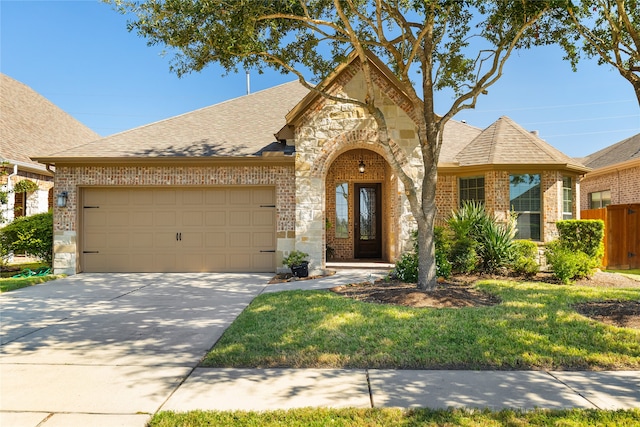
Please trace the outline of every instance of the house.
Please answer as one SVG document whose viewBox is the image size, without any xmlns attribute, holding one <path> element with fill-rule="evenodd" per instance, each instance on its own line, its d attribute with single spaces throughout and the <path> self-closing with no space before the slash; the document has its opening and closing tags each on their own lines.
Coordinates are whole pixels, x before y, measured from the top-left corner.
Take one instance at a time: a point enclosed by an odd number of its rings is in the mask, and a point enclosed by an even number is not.
<svg viewBox="0 0 640 427">
<path fill-rule="evenodd" d="M 332 101 L 293 82 L 37 158 L 40 163 L 56 166 L 56 187 L 68 195 L 67 205 L 54 208 L 54 266 L 56 273 L 97 272 L 198 272 L 203 271 L 276 272 L 287 253 L 296 249 L 309 253 L 312 271 L 325 269 L 328 246 L 334 258 L 395 260 L 411 245 L 410 236 L 415 224 L 403 188 L 390 165 L 389 153 L 379 145 L 375 121 L 359 106 Z M 436 201 L 441 222 L 464 200 L 483 200 L 488 208 L 505 221 L 511 208 L 517 210 L 521 237 L 543 242 L 556 236 L 555 221 L 566 216 L 577 217 L 578 177 L 588 169 L 556 150 L 505 116 L 484 130 L 451 120 L 445 128 Z M 412 107 L 391 71 L 373 55 L 370 64 L 392 140 L 391 147 L 408 175 L 419 177 L 423 168 Z M 332 94 L 364 99 L 365 87 L 359 59 L 351 58 L 322 83 Z"/>
<path fill-rule="evenodd" d="M 0 226 L 12 221 L 16 217 L 25 216 L 48 211 L 53 206 L 53 197 L 54 173 L 52 169 L 31 159 L 30 156 L 46 154 L 98 139 L 100 136 L 82 124 L 27 86 L 3 74 L 0 74 L 0 164 L 3 172 L 0 176 L 0 184 L 4 192 L 9 192 L 5 203 L 0 204 L 4 221 Z"/>
<path fill-rule="evenodd" d="M 594 153 L 581 160 L 583 163 L 592 170 L 582 177 L 580 183 L 582 190 L 580 205 L 582 210 L 603 208 L 609 205 L 630 204 L 640 203 L 640 150 L 640 133 Z"/>
</svg>

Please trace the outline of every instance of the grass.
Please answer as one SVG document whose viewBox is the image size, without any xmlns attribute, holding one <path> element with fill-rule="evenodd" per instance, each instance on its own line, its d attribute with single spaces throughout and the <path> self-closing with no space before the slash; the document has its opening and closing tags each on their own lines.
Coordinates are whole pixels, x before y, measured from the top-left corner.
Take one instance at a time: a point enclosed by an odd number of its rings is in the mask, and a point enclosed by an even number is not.
<svg viewBox="0 0 640 427">
<path fill-rule="evenodd" d="M 161 412 L 153 417 L 149 424 L 150 427 L 242 426 L 284 427 L 289 426 L 366 426 L 370 427 L 383 426 L 457 426 L 482 427 L 511 426 L 516 427 L 535 426 L 596 427 L 627 427 L 638 426 L 640 422 L 640 410 L 615 411 L 593 410 L 554 410 L 516 411 L 512 410 L 492 411 L 487 410 L 477 411 L 461 409 L 439 410 L 420 409 L 406 410 L 386 408 L 382 409 L 346 409 L 305 408 L 299 409 L 262 412 L 232 411 L 194 411 L 186 413 Z"/>
<path fill-rule="evenodd" d="M 63 277 L 62 275 L 49 275 L 45 276 L 41 276 L 22 278 L 0 278 L 0 293 L 11 291 L 18 289 L 27 287 L 42 283 L 53 280 Z"/>
<path fill-rule="evenodd" d="M 613 289 L 502 281 L 483 281 L 476 286 L 500 297 L 503 303 L 492 307 L 452 309 L 420 309 L 360 302 L 324 291 L 294 291 L 260 295 L 235 321 L 203 361 L 204 366 L 227 367 L 361 368 L 438 369 L 556 369 L 615 370 L 640 368 L 640 330 L 606 325 L 580 315 L 572 309 L 572 304 L 593 300 L 640 300 L 640 289 Z"/>
</svg>

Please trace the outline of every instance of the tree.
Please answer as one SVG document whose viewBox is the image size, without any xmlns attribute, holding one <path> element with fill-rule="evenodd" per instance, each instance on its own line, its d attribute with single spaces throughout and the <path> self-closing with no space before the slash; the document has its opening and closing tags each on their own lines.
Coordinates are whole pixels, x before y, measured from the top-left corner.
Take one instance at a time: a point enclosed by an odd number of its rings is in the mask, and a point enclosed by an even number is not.
<svg viewBox="0 0 640 427">
<path fill-rule="evenodd" d="M 445 124 L 463 109 L 474 108 L 478 97 L 501 78 L 505 62 L 514 50 L 556 41 L 560 30 L 551 12 L 567 6 L 565 1 L 503 1 L 489 2 L 482 0 L 282 0 L 269 1 L 247 0 L 111 0 L 122 13 L 132 13 L 137 17 L 129 23 L 129 29 L 148 39 L 150 45 L 160 44 L 172 48 L 176 54 L 170 68 L 178 74 L 201 70 L 210 63 L 218 63 L 228 71 L 237 71 L 238 67 L 262 69 L 267 67 L 296 75 L 302 84 L 332 100 L 360 105 L 373 117 L 378 127 L 379 141 L 386 151 L 392 168 L 402 183 L 418 228 L 419 264 L 418 286 L 423 289 L 435 289 L 436 273 L 433 228 L 436 216 L 435 195 L 438 162 Z M 417 113 L 416 127 L 424 166 L 423 177 L 415 179 L 403 169 L 390 147 L 390 138 L 385 118 L 379 106 L 367 56 L 372 52 L 391 67 Z M 359 59 L 367 86 L 367 95 L 364 100 L 339 98 L 324 92 L 311 81 L 319 82 L 350 55 L 356 55 Z M 439 109 L 445 114 L 437 114 L 433 95 L 439 90 L 450 90 L 454 94 L 451 105 Z M 420 80 L 415 86 L 411 78 L 417 75 Z"/>
<path fill-rule="evenodd" d="M 640 106 L 640 3 L 636 0 L 592 0 L 580 2 L 577 6 L 568 7 L 562 11 L 575 34 L 576 38 L 582 38 L 584 45 L 581 51 L 589 57 L 597 57 L 599 65 L 608 64 L 612 66 L 627 80 L 632 84 Z M 572 42 L 563 46 L 574 66 L 580 55 Z"/>
</svg>

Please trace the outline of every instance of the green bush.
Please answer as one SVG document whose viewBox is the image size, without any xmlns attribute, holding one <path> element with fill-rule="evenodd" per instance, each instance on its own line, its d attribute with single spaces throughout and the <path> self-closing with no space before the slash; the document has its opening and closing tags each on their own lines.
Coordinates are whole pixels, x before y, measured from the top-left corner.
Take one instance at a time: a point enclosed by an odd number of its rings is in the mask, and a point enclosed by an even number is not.
<svg viewBox="0 0 640 427">
<path fill-rule="evenodd" d="M 48 212 L 24 217 L 19 217 L 9 224 L 0 230 L 0 245 L 6 250 L 10 252 L 23 252 L 28 255 L 37 257 L 50 265 L 52 259 L 53 245 L 53 224 L 52 213 Z"/>
<path fill-rule="evenodd" d="M 577 251 L 563 247 L 561 241 L 557 240 L 547 244 L 545 254 L 548 263 L 552 266 L 552 270 L 555 276 L 564 284 L 569 284 L 578 279 L 589 277 L 599 265 L 597 258 L 591 256 L 581 251 Z"/>
<path fill-rule="evenodd" d="M 482 203 L 472 202 L 464 202 L 460 208 L 451 215 L 448 224 L 453 233 L 454 237 L 450 253 L 450 260 L 454 271 L 461 273 L 471 273 L 479 269 L 486 272 L 496 272 L 507 265 L 512 256 L 511 246 L 515 233 L 515 229 L 512 223 L 502 224 L 486 211 L 485 207 Z"/>
<path fill-rule="evenodd" d="M 559 234 L 559 239 L 563 248 L 574 251 L 580 251 L 592 257 L 602 258 L 604 251 L 604 245 L 603 241 L 604 235 L 604 222 L 601 220 L 563 220 L 556 223 Z"/>
<path fill-rule="evenodd" d="M 395 277 L 404 282 L 411 283 L 417 283 L 418 279 L 418 255 L 419 251 L 418 244 L 418 232 L 414 230 L 411 234 L 412 244 L 413 248 L 412 251 L 405 252 L 397 262 L 396 260 L 395 268 L 393 273 Z M 436 276 L 447 278 L 451 276 L 451 263 L 447 260 L 450 242 L 449 238 L 444 228 L 436 226 L 434 230 L 435 259 L 436 263 Z"/>
<path fill-rule="evenodd" d="M 509 267 L 517 274 L 529 277 L 535 275 L 539 270 L 539 266 L 536 260 L 538 251 L 537 246 L 534 242 L 527 240 L 514 240 L 512 247 L 512 258 Z"/>
<path fill-rule="evenodd" d="M 292 250 L 288 256 L 283 259 L 283 265 L 287 265 L 290 268 L 303 265 L 303 263 L 308 262 L 308 254 L 297 250 Z"/>
</svg>

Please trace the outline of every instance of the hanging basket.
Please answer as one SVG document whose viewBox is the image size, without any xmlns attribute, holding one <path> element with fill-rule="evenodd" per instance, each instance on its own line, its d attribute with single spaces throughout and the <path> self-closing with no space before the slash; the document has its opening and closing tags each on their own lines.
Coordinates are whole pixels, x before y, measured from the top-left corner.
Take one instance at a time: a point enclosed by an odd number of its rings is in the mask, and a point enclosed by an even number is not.
<svg viewBox="0 0 640 427">
<path fill-rule="evenodd" d="M 18 181 L 15 185 L 13 191 L 16 193 L 32 193 L 38 190 L 39 189 L 38 184 L 32 181 L 28 180 L 24 180 Z"/>
</svg>

